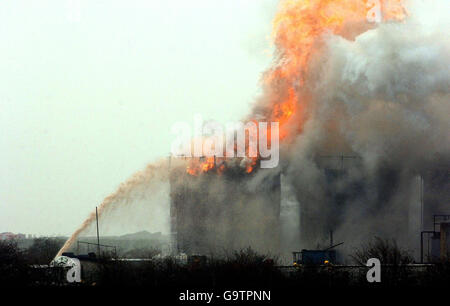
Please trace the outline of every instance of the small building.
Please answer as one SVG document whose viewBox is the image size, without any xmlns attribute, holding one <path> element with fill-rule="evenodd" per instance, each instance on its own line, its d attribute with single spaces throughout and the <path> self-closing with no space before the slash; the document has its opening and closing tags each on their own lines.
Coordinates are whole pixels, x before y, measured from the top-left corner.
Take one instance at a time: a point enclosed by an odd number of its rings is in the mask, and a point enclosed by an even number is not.
<svg viewBox="0 0 450 306">
<path fill-rule="evenodd" d="M 334 264 L 336 263 L 336 250 L 303 250 L 300 252 L 293 252 L 293 264 L 310 265 L 321 265 L 329 263 Z"/>
</svg>

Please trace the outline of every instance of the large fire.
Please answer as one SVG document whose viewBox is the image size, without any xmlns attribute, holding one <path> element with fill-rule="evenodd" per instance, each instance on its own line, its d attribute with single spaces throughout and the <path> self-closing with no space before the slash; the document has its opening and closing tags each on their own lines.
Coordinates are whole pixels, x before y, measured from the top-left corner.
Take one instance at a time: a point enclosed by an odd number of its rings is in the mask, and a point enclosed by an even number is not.
<svg viewBox="0 0 450 306">
<path fill-rule="evenodd" d="M 274 95 L 267 111 L 269 120 L 280 122 L 280 136 L 282 140 L 288 137 L 287 125 L 294 119 L 299 133 L 305 121 L 305 114 L 308 104 L 308 97 L 302 89 L 304 82 L 307 77 L 310 59 L 316 52 L 320 52 L 320 43 L 324 34 L 349 35 L 353 38 L 373 27 L 373 23 L 368 22 L 368 18 L 374 8 L 376 1 L 358 0 L 285 0 L 280 3 L 278 12 L 273 23 L 273 35 L 278 55 L 276 65 L 267 71 L 264 77 L 264 86 L 273 93 L 275 88 L 278 94 Z M 406 15 L 402 0 L 385 0 L 380 2 L 382 17 L 384 21 L 392 20 L 396 21 L 403 20 Z"/>
<path fill-rule="evenodd" d="M 287 142 L 297 134 L 301 132 L 307 117 L 310 100 L 306 91 L 303 87 L 308 75 L 309 64 L 312 57 L 321 52 L 321 45 L 324 35 L 329 34 L 340 35 L 350 39 L 376 26 L 376 23 L 368 21 L 376 8 L 381 12 L 381 21 L 402 21 L 407 14 L 402 0 L 282 0 L 273 23 L 273 38 L 276 49 L 276 57 L 274 66 L 265 73 L 262 80 L 265 94 L 269 99 L 264 111 L 264 120 L 280 123 L 280 140 Z M 193 161 L 187 169 L 188 173 L 194 175 L 214 169 L 214 158 L 210 157 L 203 161 Z M 250 173 L 254 170 L 257 160 L 254 158 L 249 160 L 245 168 L 246 173 Z M 250 120 L 256 120 L 250 116 Z"/>
</svg>

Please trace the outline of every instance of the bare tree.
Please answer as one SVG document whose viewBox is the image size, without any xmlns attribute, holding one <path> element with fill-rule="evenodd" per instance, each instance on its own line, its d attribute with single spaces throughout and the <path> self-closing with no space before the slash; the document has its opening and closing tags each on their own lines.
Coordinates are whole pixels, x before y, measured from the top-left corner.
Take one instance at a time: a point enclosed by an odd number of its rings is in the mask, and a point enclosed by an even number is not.
<svg viewBox="0 0 450 306">
<path fill-rule="evenodd" d="M 413 258 L 407 251 L 400 248 L 397 244 L 395 240 L 391 240 L 375 237 L 374 239 L 360 249 L 356 250 L 354 254 L 350 256 L 359 264 L 366 265 L 368 258 L 375 258 L 379 259 L 382 264 L 400 265 L 404 264 L 413 263 Z"/>
</svg>

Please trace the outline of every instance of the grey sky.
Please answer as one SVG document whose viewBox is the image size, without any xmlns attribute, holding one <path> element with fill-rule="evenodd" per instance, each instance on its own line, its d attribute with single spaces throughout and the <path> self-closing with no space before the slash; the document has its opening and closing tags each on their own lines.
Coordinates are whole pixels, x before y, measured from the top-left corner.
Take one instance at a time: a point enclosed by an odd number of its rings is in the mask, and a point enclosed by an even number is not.
<svg viewBox="0 0 450 306">
<path fill-rule="evenodd" d="M 241 118 L 258 92 L 258 81 L 261 73 L 271 62 L 269 38 L 272 18 L 277 4 L 277 0 L 109 1 L 66 0 L 46 1 L 2 0 L 0 7 L 0 232 L 7 231 L 47 235 L 70 234 L 97 205 L 124 180 L 149 162 L 168 154 L 174 136 L 170 134 L 170 126 L 181 119 L 192 122 L 194 113 L 224 122 Z"/>
</svg>

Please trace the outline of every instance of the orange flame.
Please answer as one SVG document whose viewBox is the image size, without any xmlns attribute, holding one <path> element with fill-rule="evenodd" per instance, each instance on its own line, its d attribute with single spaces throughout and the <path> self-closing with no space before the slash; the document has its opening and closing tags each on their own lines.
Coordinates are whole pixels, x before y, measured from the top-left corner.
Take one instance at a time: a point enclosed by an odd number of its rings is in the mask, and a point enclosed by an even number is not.
<svg viewBox="0 0 450 306">
<path fill-rule="evenodd" d="M 272 98 L 267 110 L 268 119 L 280 122 L 280 140 L 288 137 L 288 124 L 294 120 L 299 133 L 305 121 L 305 112 L 309 102 L 308 96 L 302 88 L 307 77 L 309 64 L 313 55 L 320 52 L 320 46 L 323 35 L 329 33 L 352 38 L 375 26 L 368 22 L 368 14 L 372 8 L 367 0 L 285 0 L 280 3 L 279 10 L 273 21 L 273 37 L 277 50 L 276 65 L 265 73 L 263 80 L 265 91 L 270 93 Z M 406 11 L 403 4 L 403 0 L 380 0 L 380 7 L 384 21 L 393 20 L 400 21 L 406 17 Z"/>
<path fill-rule="evenodd" d="M 309 65 L 313 56 L 320 54 L 324 35 L 329 34 L 339 35 L 351 39 L 377 25 L 368 21 L 369 14 L 373 7 L 368 0 L 282 0 L 273 22 L 273 37 L 276 48 L 276 54 L 275 65 L 264 74 L 262 82 L 267 103 L 263 111 L 266 121 L 279 122 L 280 132 L 280 140 L 286 141 L 302 131 L 307 115 L 311 101 L 305 87 L 305 82 L 308 78 Z M 402 0 L 379 0 L 383 21 L 401 21 L 408 16 Z M 200 165 L 203 172 L 211 170 L 211 162 L 207 160 Z M 246 166 L 246 172 L 251 173 L 254 169 L 257 158 Z M 188 172 L 197 174 L 202 172 L 188 168 Z"/>
<path fill-rule="evenodd" d="M 198 174 L 208 172 L 211 170 L 215 168 L 215 157 L 208 157 L 203 161 L 200 160 L 202 159 L 193 159 L 195 158 L 190 159 L 189 164 L 186 170 L 188 174 L 195 176 L 200 175 Z"/>
<path fill-rule="evenodd" d="M 201 163 L 201 168 L 202 172 L 207 172 L 215 167 L 215 158 L 213 157 L 207 157 L 205 161 Z"/>
<path fill-rule="evenodd" d="M 251 158 L 250 162 L 247 163 L 246 168 L 246 173 L 248 173 L 248 174 L 252 172 L 254 171 L 252 170 L 254 170 L 257 163 L 257 159 L 258 160 L 255 156 L 254 158 Z"/>
</svg>

